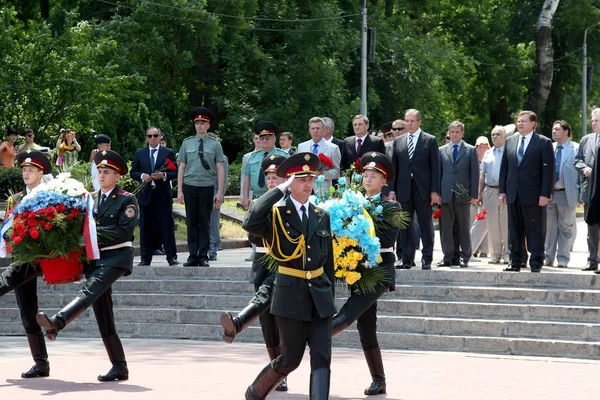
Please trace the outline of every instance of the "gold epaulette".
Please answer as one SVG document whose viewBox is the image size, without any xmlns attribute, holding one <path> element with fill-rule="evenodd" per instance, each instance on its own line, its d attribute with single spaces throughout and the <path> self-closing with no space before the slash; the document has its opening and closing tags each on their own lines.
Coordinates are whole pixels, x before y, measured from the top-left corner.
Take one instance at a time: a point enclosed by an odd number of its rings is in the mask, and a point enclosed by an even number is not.
<svg viewBox="0 0 600 400">
<path fill-rule="evenodd" d="M 304 234 L 300 234 L 297 238 L 293 238 L 288 235 L 282 220 L 278 207 L 273 207 L 273 216 L 272 229 L 273 231 L 271 240 L 269 241 L 263 239 L 263 245 L 268 248 L 271 255 L 274 259 L 280 262 L 287 262 L 302 257 L 305 252 L 305 238 Z M 297 245 L 291 255 L 286 255 L 282 252 L 280 239 L 277 227 L 278 224 L 285 236 L 285 239 L 292 244 Z"/>
</svg>

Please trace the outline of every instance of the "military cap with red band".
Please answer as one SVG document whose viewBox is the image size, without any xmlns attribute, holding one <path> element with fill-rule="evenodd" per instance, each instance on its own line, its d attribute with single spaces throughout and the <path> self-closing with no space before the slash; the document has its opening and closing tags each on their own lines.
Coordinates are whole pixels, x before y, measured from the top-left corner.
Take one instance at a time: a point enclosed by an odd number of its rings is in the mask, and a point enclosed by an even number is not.
<svg viewBox="0 0 600 400">
<path fill-rule="evenodd" d="M 41 152 L 37 150 L 32 149 L 28 149 L 20 152 L 17 156 L 17 163 L 20 167 L 29 166 L 34 166 L 38 168 L 43 171 L 43 174 L 49 174 L 52 170 L 52 166 L 48 158 Z"/>
<path fill-rule="evenodd" d="M 109 150 L 104 150 L 100 152 L 97 152 L 93 160 L 97 167 L 98 168 L 110 168 L 115 170 L 121 175 L 127 174 L 128 170 L 127 162 L 117 153 L 113 151 Z"/>
<path fill-rule="evenodd" d="M 191 118 L 194 122 L 199 120 L 211 123 L 215 118 L 214 119 L 214 114 L 209 110 L 203 107 L 198 107 L 191 111 Z"/>
<path fill-rule="evenodd" d="M 315 176 L 316 172 L 320 165 L 320 160 L 318 156 L 312 153 L 306 152 L 298 153 L 286 159 L 281 164 L 277 170 L 277 175 L 281 177 L 288 178 L 293 175 L 297 177 L 311 176 Z"/>
<path fill-rule="evenodd" d="M 392 122 L 388 122 L 381 127 L 381 131 L 386 135 L 392 134 Z"/>
<path fill-rule="evenodd" d="M 382 173 L 388 182 L 394 179 L 395 173 L 392 163 L 388 157 L 384 154 L 377 152 L 368 152 L 362 156 L 360 162 L 361 170 L 374 170 Z"/>
<path fill-rule="evenodd" d="M 275 135 L 279 134 L 280 130 L 280 128 L 275 124 L 271 122 L 265 121 L 261 121 L 256 124 L 255 129 L 255 133 L 259 135 L 259 136 L 270 135 Z"/>
<path fill-rule="evenodd" d="M 281 155 L 271 154 L 264 158 L 262 162 L 261 167 L 263 171 L 265 174 L 269 172 L 276 172 L 278 168 L 287 158 Z"/>
</svg>

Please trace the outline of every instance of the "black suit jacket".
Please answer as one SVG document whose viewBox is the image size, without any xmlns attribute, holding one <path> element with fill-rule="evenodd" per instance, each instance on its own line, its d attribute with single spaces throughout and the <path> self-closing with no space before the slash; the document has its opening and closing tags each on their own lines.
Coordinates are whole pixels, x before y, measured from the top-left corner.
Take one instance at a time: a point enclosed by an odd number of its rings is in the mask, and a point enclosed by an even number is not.
<svg viewBox="0 0 600 400">
<path fill-rule="evenodd" d="M 271 313 L 277 316 L 304 321 L 311 321 L 313 302 L 321 318 L 329 317 L 335 314 L 336 310 L 334 302 L 334 271 L 332 241 L 329 215 L 327 211 L 310 204 L 309 209 L 309 220 L 305 252 L 301 257 L 285 262 L 280 262 L 279 265 L 300 270 L 314 270 L 324 266 L 325 274 L 310 280 L 303 279 L 277 273 L 275 277 L 274 290 L 272 296 Z M 297 211 L 289 198 L 285 201 L 280 201 L 284 195 L 277 187 L 270 190 L 255 201 L 254 205 L 246 216 L 242 226 L 247 232 L 271 241 L 273 236 L 273 222 L 274 208 L 278 208 L 284 228 L 275 220 L 275 228 L 279 237 L 281 250 L 284 255 L 291 255 L 297 246 L 286 239 L 286 234 L 295 239 L 304 233 L 304 228 Z M 277 244 L 274 248 L 276 257 L 282 258 L 282 254 L 277 254 Z"/>
<path fill-rule="evenodd" d="M 409 158 L 408 151 L 408 133 L 407 133 L 393 140 L 393 150 L 392 163 L 395 169 L 396 177 L 395 181 L 390 184 L 390 190 L 396 192 L 396 200 L 400 202 L 408 202 L 415 194 L 411 193 L 411 185 L 413 178 L 419 194 L 424 201 L 429 202 L 432 192 L 440 193 L 440 158 L 437 140 L 434 135 L 421 131 L 417 141 L 412 159 Z"/>
<path fill-rule="evenodd" d="M 120 244 L 129 241 L 133 241 L 133 234 L 138 222 L 139 211 L 136 199 L 131 193 L 121 190 L 118 186 L 113 189 L 104 202 L 100 205 L 98 204 L 101 191 L 94 193 L 94 212 L 98 233 L 98 245 L 100 249 L 100 259 L 91 262 L 92 269 L 99 267 L 110 267 L 126 269 L 128 271 L 125 275 L 131 274 L 133 267 L 133 247 L 123 247 L 111 250 L 102 251 L 103 248 Z"/>
<path fill-rule="evenodd" d="M 340 170 L 344 171 L 349 168 L 355 161 L 366 153 L 373 151 L 379 152 L 385 154 L 385 146 L 384 141 L 380 138 L 367 134 L 365 136 L 359 153 L 356 152 L 356 136 L 346 137 L 343 142 L 343 146 L 340 147 L 341 155 Z"/>
<path fill-rule="evenodd" d="M 165 165 L 166 159 L 170 159 L 177 166 L 176 158 L 172 149 L 163 146 L 159 146 L 154 171 L 151 168 L 149 146 L 136 151 L 130 172 L 130 176 L 135 180 L 142 182 L 141 175 L 144 173 L 149 175 L 158 170 Z M 138 195 L 138 201 L 140 206 L 145 206 L 149 204 L 152 197 L 155 196 L 161 202 L 165 204 L 173 204 L 173 198 L 171 188 L 170 181 L 177 178 L 177 169 L 174 171 L 166 171 L 166 180 L 155 180 L 155 188 L 149 182 L 145 187 Z"/>
<path fill-rule="evenodd" d="M 534 132 L 527 147 L 520 165 L 518 164 L 517 153 L 522 137 L 519 133 L 507 138 L 501 165 L 499 184 L 499 194 L 506 194 L 506 200 L 508 204 L 513 204 L 518 197 L 521 204 L 530 206 L 539 204 L 539 196 L 551 197 L 554 185 L 555 163 L 554 151 L 551 140 Z"/>
<path fill-rule="evenodd" d="M 343 152 L 344 140 L 336 138 L 337 137 L 332 137 L 331 142 L 339 147 L 341 155 Z"/>
</svg>

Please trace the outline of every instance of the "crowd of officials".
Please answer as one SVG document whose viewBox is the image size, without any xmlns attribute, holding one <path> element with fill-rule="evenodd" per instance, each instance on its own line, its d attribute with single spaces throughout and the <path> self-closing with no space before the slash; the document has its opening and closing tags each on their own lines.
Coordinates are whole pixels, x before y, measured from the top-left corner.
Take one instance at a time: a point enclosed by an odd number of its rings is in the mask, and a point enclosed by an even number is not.
<svg viewBox="0 0 600 400">
<path fill-rule="evenodd" d="M 538 274 L 545 265 L 567 268 L 576 234 L 576 207 L 583 203 L 586 215 L 589 256 L 584 271 L 598 272 L 598 243 L 600 239 L 598 197 L 596 155 L 600 140 L 600 108 L 591 112 L 592 133 L 584 136 L 579 144 L 572 141 L 571 125 L 561 119 L 552 124 L 552 140 L 536 132 L 537 116 L 531 111 L 519 112 L 516 123 L 491 129 L 492 146 L 484 135 L 478 138 L 474 146 L 463 141 L 465 126 L 460 120 L 449 123 L 444 145 L 439 146 L 436 136 L 421 130 L 422 115 L 417 109 L 408 109 L 404 116 L 372 132 L 368 117 L 359 114 L 352 119 L 353 136 L 340 139 L 334 137 L 334 122 L 329 118 L 312 117 L 307 123 L 311 139 L 293 146 L 293 133 L 281 131 L 275 123 L 263 121 L 255 125 L 254 150 L 242 156 L 240 207 L 250 210 L 242 226 L 249 232 L 254 246 L 253 281 L 257 293 L 247 307 L 235 316 L 225 312 L 221 318 L 225 340 L 230 342 L 254 320 L 260 318 L 271 361 L 247 390 L 246 399 L 265 398 L 271 390 L 287 390 L 286 376 L 299 366 L 307 342 L 311 350 L 310 398 L 328 399 L 332 337 L 358 319 L 361 342 L 373 381 L 364 394 L 385 394 L 385 378 L 376 332 L 376 301 L 386 290 L 394 290 L 394 285 L 383 285 L 369 295 L 351 297 L 337 315 L 334 300 L 332 239 L 328 212 L 310 203 L 310 195 L 329 191 L 348 168 L 362 168 L 364 188 L 370 201 L 383 201 L 410 214 L 407 229 L 380 228 L 376 233 L 385 245 L 384 265 L 391 270 L 415 268 L 415 251 L 421 248 L 421 269 L 430 271 L 433 262 L 434 220 L 438 220 L 443 256 L 436 267 L 468 266 L 474 255 L 489 256 L 489 264 L 505 264 L 504 272 L 518 272 L 525 267 Z M 122 276 L 130 274 L 133 268 L 132 229 L 140 223 L 141 266 L 148 266 L 160 246 L 170 266 L 178 265 L 174 234 L 172 181 L 177 181 L 177 201 L 185 205 L 189 254 L 183 267 L 208 267 L 218 251 L 219 213 L 227 183 L 227 161 L 218 137 L 209 131 L 214 116 L 207 108 L 197 107 L 190 114 L 197 134 L 184 140 L 177 154 L 161 142 L 164 136 L 156 126 L 146 130 L 146 146 L 136 151 L 130 171 L 123 157 L 110 150 L 110 137 L 97 135 L 97 148 L 92 151 L 96 221 L 101 226 L 114 227 L 114 234 L 102 239 L 100 258 L 86 265 L 87 281 L 73 301 L 52 317 L 38 312 L 35 282 L 41 272 L 35 264 L 26 269 L 10 267 L 0 276 L 0 296 L 15 289 L 35 365 L 23 377 L 48 376 L 50 370 L 42 330 L 50 340 L 91 305 L 113 368 L 98 380 L 127 380 L 129 372 L 112 313 L 111 285 Z M 0 144 L 0 167 L 21 166 L 27 193 L 52 171 L 47 150 L 35 144 L 35 132 L 24 130 L 25 143 L 15 150 L 16 132 L 9 129 L 6 140 Z M 74 131 L 62 130 L 56 145 L 56 165 L 76 163 L 81 150 Z M 128 173 L 143 185 L 136 197 L 117 186 L 118 177 Z M 275 272 L 267 272 L 261 256 L 269 251 L 280 264 Z M 9 198 L 9 208 L 18 202 L 24 193 Z"/>
</svg>

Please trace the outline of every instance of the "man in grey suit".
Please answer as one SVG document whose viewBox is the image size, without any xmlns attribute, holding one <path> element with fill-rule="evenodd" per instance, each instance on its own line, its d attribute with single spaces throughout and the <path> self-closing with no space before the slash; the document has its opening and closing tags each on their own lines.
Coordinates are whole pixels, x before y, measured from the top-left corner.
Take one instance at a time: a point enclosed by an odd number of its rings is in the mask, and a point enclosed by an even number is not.
<svg viewBox="0 0 600 400">
<path fill-rule="evenodd" d="M 587 187 L 581 194 L 585 213 L 588 213 L 591 189 L 589 183 L 596 179 L 592 175 L 592 169 L 596 156 L 598 146 L 600 143 L 600 108 L 595 108 L 591 114 L 591 121 L 594 132 L 583 137 L 581 140 L 577 154 L 575 157 L 575 167 L 583 180 L 588 182 Z M 600 238 L 600 225 L 596 223 L 588 224 L 588 229 L 587 242 L 589 251 L 588 262 L 586 266 L 581 270 L 586 271 L 597 271 L 599 259 L 598 254 L 598 245 Z"/>
<path fill-rule="evenodd" d="M 551 196 L 554 183 L 554 172 L 555 164 L 553 147 L 550 139 L 536 133 L 537 119 L 536 114 L 530 111 L 523 111 L 518 115 L 517 124 L 519 135 L 514 135 L 507 139 L 502 158 L 499 183 L 499 203 L 503 205 L 508 203 L 509 237 L 509 247 L 510 265 L 503 271 L 512 272 L 518 272 L 526 266 L 528 250 L 531 254 L 529 264 L 532 272 L 540 273 L 543 265 L 546 228 L 546 208 Z"/>
<path fill-rule="evenodd" d="M 434 237 L 432 219 L 432 204 L 440 204 L 440 160 L 438 144 L 436 137 L 419 129 L 422 122 L 420 111 L 414 109 L 410 109 L 405 112 L 405 126 L 408 133 L 395 139 L 392 162 L 398 177 L 390 185 L 389 199 L 400 202 L 403 210 L 412 216 L 416 212 L 419 223 L 423 243 L 422 258 L 422 268 L 430 271 L 433 254 L 433 247 Z M 414 263 L 416 240 L 412 220 L 406 229 L 400 231 L 402 255 L 402 262 L 398 267 L 402 269 L 409 269 Z"/>
<path fill-rule="evenodd" d="M 323 175 L 325 179 L 319 188 L 315 182 L 315 193 L 318 189 L 321 193 L 326 194 L 328 190 L 332 185 L 332 181 L 340 177 L 340 165 L 341 155 L 339 147 L 328 141 L 324 137 L 325 124 L 322 118 L 314 117 L 309 122 L 309 131 L 312 139 L 298 144 L 298 152 L 310 152 L 314 154 L 323 154 L 332 160 L 333 166 L 320 168 L 316 173 L 317 176 Z"/>
<path fill-rule="evenodd" d="M 579 202 L 579 175 L 574 165 L 574 158 L 580 145 L 571 141 L 571 127 L 566 121 L 558 120 L 553 123 L 552 131 L 553 145 L 555 152 L 555 182 L 551 201 L 547 204 L 547 229 L 545 245 L 545 266 L 553 266 L 556 257 L 559 268 L 566 268 L 570 260 L 570 254 L 577 234 L 576 217 L 576 208 Z"/>
<path fill-rule="evenodd" d="M 453 121 L 448 128 L 448 134 L 452 140 L 440 148 L 441 182 L 442 211 L 440 224 L 442 249 L 444 256 L 443 260 L 437 263 L 437 267 L 448 267 L 452 265 L 452 261 L 459 258 L 458 254 L 455 254 L 455 246 L 453 234 L 454 226 L 458 226 L 458 238 L 460 242 L 460 264 L 461 269 L 467 267 L 472 253 L 470 234 L 470 205 L 477 203 L 479 166 L 477 153 L 474 146 L 465 143 L 462 139 L 464 135 L 464 124 L 459 121 Z"/>
</svg>

